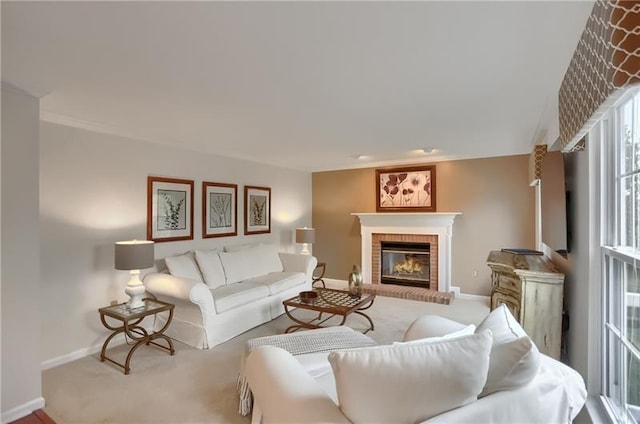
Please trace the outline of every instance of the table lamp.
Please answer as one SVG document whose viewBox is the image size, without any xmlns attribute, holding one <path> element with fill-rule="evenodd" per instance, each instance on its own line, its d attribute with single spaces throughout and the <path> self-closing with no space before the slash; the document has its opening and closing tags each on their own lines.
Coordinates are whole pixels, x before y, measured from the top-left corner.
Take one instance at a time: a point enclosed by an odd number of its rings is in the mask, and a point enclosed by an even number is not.
<svg viewBox="0 0 640 424">
<path fill-rule="evenodd" d="M 115 269 L 120 270 L 129 270 L 131 277 L 124 291 L 130 298 L 126 308 L 131 309 L 137 309 L 145 306 L 143 299 L 145 292 L 144 286 L 139 278 L 140 269 L 146 269 L 154 266 L 154 242 L 145 240 L 141 241 L 135 240 L 130 241 L 115 242 Z"/>
<path fill-rule="evenodd" d="M 301 252 L 303 254 L 309 255 L 310 253 L 308 248 L 308 244 L 313 244 L 315 237 L 315 229 L 311 228 L 303 227 L 305 228 L 296 228 L 296 243 L 302 243 L 303 245 Z"/>
</svg>

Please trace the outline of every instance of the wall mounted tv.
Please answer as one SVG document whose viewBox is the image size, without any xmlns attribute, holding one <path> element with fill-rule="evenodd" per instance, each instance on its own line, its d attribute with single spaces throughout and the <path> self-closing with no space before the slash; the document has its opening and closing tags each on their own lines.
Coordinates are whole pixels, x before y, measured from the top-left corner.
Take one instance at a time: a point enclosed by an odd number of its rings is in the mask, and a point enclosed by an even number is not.
<svg viewBox="0 0 640 424">
<path fill-rule="evenodd" d="M 542 242 L 550 248 L 565 257 L 570 250 L 570 226 L 567 219 L 569 216 L 568 211 L 571 202 L 570 193 L 567 189 L 565 181 L 565 166 L 563 153 L 556 151 L 551 151 L 546 154 L 543 160 L 540 185 L 541 195 L 541 202 Z"/>
</svg>

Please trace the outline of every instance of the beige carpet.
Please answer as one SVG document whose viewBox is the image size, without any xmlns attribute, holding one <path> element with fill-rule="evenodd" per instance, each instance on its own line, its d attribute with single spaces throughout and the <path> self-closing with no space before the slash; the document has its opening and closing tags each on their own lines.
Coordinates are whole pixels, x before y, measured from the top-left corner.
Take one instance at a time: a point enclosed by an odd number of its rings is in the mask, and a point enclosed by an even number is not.
<svg viewBox="0 0 640 424">
<path fill-rule="evenodd" d="M 243 343 L 250 338 L 281 333 L 291 324 L 285 315 L 254 329 L 210 350 L 198 350 L 176 342 L 176 356 L 170 356 L 164 351 L 151 347 L 140 347 L 133 356 L 131 375 L 125 376 L 119 367 L 100 362 L 98 353 L 43 372 L 43 391 L 46 402 L 45 410 L 58 424 L 125 423 L 250 423 L 250 418 L 237 415 L 238 403 L 235 386 Z M 478 323 L 488 312 L 488 305 L 478 300 L 455 299 L 450 305 L 444 305 L 378 296 L 369 311 L 376 328 L 367 334 L 381 344 L 400 340 L 405 330 L 414 319 L 426 314 L 440 315 L 465 323 Z M 356 329 L 365 329 L 367 324 L 364 318 L 355 315 L 348 318 L 347 324 Z M 108 351 L 124 363 L 126 346 L 121 346 Z"/>
</svg>

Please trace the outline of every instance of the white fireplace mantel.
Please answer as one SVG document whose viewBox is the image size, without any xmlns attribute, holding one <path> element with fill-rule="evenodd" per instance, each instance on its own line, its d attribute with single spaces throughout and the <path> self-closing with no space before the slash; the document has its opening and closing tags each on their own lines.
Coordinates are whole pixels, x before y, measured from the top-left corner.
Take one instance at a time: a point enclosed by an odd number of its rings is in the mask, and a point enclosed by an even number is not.
<svg viewBox="0 0 640 424">
<path fill-rule="evenodd" d="M 362 273 L 366 282 L 371 282 L 372 267 L 371 263 L 372 249 L 372 234 L 415 234 L 438 235 L 438 291 L 445 292 L 451 292 L 451 250 L 452 228 L 455 217 L 462 214 L 458 212 L 437 212 L 427 213 L 352 213 L 351 215 L 359 217 L 361 225 L 361 255 Z"/>
</svg>

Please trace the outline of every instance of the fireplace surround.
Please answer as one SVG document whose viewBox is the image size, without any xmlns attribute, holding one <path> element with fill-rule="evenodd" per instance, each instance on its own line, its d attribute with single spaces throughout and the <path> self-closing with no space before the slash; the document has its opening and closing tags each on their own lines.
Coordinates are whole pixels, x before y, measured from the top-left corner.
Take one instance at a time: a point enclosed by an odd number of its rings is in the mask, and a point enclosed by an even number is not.
<svg viewBox="0 0 640 424">
<path fill-rule="evenodd" d="M 381 241 L 398 242 L 430 243 L 429 289 L 447 293 L 451 291 L 451 245 L 453 221 L 461 212 L 435 212 L 433 213 L 352 213 L 351 215 L 359 217 L 361 227 L 361 255 L 362 272 L 365 284 L 380 284 L 380 257 Z"/>
</svg>

